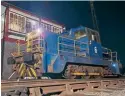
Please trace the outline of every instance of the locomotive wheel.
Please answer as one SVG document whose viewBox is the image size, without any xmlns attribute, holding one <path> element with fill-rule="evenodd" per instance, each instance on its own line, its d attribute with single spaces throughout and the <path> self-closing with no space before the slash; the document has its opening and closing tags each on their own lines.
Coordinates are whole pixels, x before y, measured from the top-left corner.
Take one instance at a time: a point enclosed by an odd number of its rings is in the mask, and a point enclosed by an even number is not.
<svg viewBox="0 0 125 96">
<path fill-rule="evenodd" d="M 95 79 L 101 79 L 101 76 L 94 76 Z"/>
<path fill-rule="evenodd" d="M 88 80 L 89 78 L 90 80 L 90 76 L 84 76 L 84 78 Z"/>
<path fill-rule="evenodd" d="M 68 65 L 64 73 L 64 78 L 69 79 L 75 79 L 76 77 L 77 76 L 71 74 L 74 72 L 73 67 L 72 65 Z"/>
<path fill-rule="evenodd" d="M 64 74 L 64 78 L 69 79 L 75 79 L 77 77 L 73 75 L 72 75 L 70 71 L 66 69 Z"/>
</svg>

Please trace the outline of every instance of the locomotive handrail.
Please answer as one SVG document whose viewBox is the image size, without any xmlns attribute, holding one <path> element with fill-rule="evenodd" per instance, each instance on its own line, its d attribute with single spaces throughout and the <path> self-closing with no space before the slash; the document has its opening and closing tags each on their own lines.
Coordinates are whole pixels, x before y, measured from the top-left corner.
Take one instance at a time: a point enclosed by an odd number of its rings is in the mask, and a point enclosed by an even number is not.
<svg viewBox="0 0 125 96">
<path fill-rule="evenodd" d="M 61 37 L 63 38 L 67 38 L 66 39 L 75 41 L 75 43 L 78 42 L 82 44 L 87 45 L 88 43 L 83 42 L 71 39 L 61 36 L 59 36 L 58 39 Z M 59 42 L 59 44 L 60 44 L 60 43 Z M 61 42 L 61 44 L 62 44 L 62 43 Z M 67 43 L 67 45 L 68 45 L 68 44 Z"/>
<path fill-rule="evenodd" d="M 82 42 L 68 38 L 61 36 L 59 36 L 58 39 L 58 55 L 60 51 L 74 54 L 76 56 L 77 55 L 78 56 L 84 53 L 85 54 L 87 53 L 84 51 L 88 51 L 88 48 L 85 47 L 85 48 L 80 47 L 83 45 L 87 45 L 89 43 Z M 62 41 L 60 44 L 60 40 L 59 42 L 60 38 L 63 39 L 63 38 L 67 40 L 71 40 L 72 43 L 66 41 L 67 42 Z M 69 48 L 65 48 L 60 50 L 60 45 L 68 47 L 71 47 Z M 66 43 L 70 43 L 71 44 L 66 44 Z M 65 49 L 69 49 L 69 51 L 67 50 Z M 75 49 L 78 48 L 80 49 Z M 72 42 L 72 41 L 73 41 L 74 42 Z M 70 49 L 71 48 L 73 49 Z M 72 51 L 72 52 L 71 53 L 71 51 Z"/>
<path fill-rule="evenodd" d="M 64 38 L 70 40 L 72 40 L 76 42 L 80 42 L 82 44 L 86 44 L 87 45 L 89 43 L 82 42 L 74 39 L 63 37 L 65 36 L 60 36 L 57 38 L 61 38 L 59 37 Z"/>
<path fill-rule="evenodd" d="M 70 53 L 74 54 L 74 52 L 65 51 L 63 50 L 58 50 L 60 51 Z"/>
<path fill-rule="evenodd" d="M 119 61 L 117 59 L 117 52 L 115 51 L 116 52 L 111 52 L 112 59 L 113 61 L 115 57 L 115 61 Z M 113 55 L 114 54 L 116 55 Z M 113 59 L 113 57 L 114 57 L 114 58 Z"/>
<path fill-rule="evenodd" d="M 102 47 L 103 50 L 102 53 L 106 54 L 110 54 L 111 57 L 104 57 L 102 58 L 107 59 L 112 61 L 112 58 L 111 51 L 112 53 L 111 49 L 105 48 L 107 47 Z M 106 51 L 105 53 L 104 51 L 105 49 Z"/>
<path fill-rule="evenodd" d="M 112 52 L 111 49 L 105 48 L 107 47 L 101 47 L 106 50 L 111 52 L 110 53 Z M 105 53 L 105 52 L 104 51 L 104 53 Z M 110 52 L 108 52 L 108 53 L 109 53 Z"/>
<path fill-rule="evenodd" d="M 117 60 L 117 52 L 112 52 L 111 49 L 105 47 L 102 47 L 104 50 L 107 50 L 107 52 L 103 52 L 103 53 L 107 53 L 111 55 L 111 58 L 110 58 L 111 61 L 114 61 L 114 58 L 115 58 L 115 61 L 119 61 Z M 115 54 L 115 56 L 112 55 Z M 115 57 L 113 58 L 113 57 Z"/>
<path fill-rule="evenodd" d="M 63 38 L 69 39 L 70 40 L 74 40 L 74 39 L 63 37 L 65 36 L 59 36 L 58 38 L 62 37 Z"/>
<path fill-rule="evenodd" d="M 73 49 L 74 47 L 74 46 L 66 44 L 60 43 L 59 44 L 72 47 Z M 79 49 L 76 49 L 77 47 L 81 48 L 79 46 L 75 46 L 76 51 L 77 50 Z M 80 49 L 88 50 L 88 48 L 82 48 Z"/>
<path fill-rule="evenodd" d="M 62 45 L 69 46 L 76 49 L 77 50 L 76 48 L 81 48 L 78 46 L 69 45 L 67 44 L 59 43 L 59 46 L 61 44 Z M 82 48 L 80 49 L 88 50 L 88 48 Z"/>
<path fill-rule="evenodd" d="M 73 47 L 73 45 L 66 44 L 60 43 L 58 44 L 60 44 Z"/>
<path fill-rule="evenodd" d="M 75 40 L 77 42 L 81 42 L 79 43 L 87 45 L 88 43 L 83 42 Z"/>
</svg>

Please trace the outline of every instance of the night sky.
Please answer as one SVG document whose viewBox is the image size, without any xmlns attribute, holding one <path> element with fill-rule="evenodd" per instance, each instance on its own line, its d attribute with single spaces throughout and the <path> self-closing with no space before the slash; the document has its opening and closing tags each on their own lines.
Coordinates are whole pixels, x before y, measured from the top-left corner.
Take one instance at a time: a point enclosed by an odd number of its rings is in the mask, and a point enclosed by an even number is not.
<svg viewBox="0 0 125 96">
<path fill-rule="evenodd" d="M 90 8 L 89 2 L 87 1 L 81 1 L 77 2 L 73 1 L 67 2 L 62 1 L 58 2 L 54 1 L 53 2 L 43 1 L 31 1 L 33 2 L 27 1 L 11 1 L 13 2 L 8 2 L 10 3 L 29 11 L 39 16 L 42 16 L 47 18 L 51 20 L 51 19 L 59 23 L 64 25 L 67 29 L 77 27 L 81 25 L 84 26 L 91 28 L 93 28 L 92 18 Z M 104 1 L 99 2 L 95 1 L 94 4 L 96 12 L 96 16 L 97 16 L 100 33 L 102 45 L 118 52 L 119 57 L 120 56 L 122 64 L 125 66 L 125 55 L 124 57 L 125 51 L 125 2 L 111 1 Z"/>
</svg>

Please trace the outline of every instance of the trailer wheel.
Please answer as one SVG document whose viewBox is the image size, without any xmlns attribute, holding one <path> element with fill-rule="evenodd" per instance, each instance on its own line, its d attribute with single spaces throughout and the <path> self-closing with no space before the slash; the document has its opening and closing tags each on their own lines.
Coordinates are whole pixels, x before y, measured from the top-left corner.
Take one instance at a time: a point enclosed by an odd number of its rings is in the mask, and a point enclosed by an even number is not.
<svg viewBox="0 0 125 96">
<path fill-rule="evenodd" d="M 7 60 L 7 64 L 15 64 L 15 61 L 13 57 L 9 57 Z"/>
</svg>

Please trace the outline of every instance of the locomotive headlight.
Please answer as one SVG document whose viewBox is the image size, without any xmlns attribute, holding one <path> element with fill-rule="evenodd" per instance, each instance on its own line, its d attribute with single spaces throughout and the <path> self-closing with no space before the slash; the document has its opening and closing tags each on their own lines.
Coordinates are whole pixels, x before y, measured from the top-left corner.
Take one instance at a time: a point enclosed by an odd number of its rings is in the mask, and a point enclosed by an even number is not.
<svg viewBox="0 0 125 96">
<path fill-rule="evenodd" d="M 116 64 L 111 65 L 114 67 L 116 67 Z"/>
</svg>

